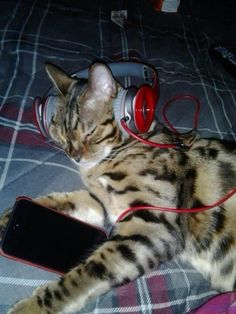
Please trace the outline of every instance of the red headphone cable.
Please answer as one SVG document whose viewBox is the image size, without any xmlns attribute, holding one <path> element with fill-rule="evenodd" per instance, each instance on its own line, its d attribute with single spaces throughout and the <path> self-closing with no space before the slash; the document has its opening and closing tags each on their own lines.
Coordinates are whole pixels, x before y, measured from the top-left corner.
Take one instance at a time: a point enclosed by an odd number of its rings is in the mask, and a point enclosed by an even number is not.
<svg viewBox="0 0 236 314">
<path fill-rule="evenodd" d="M 131 130 L 130 130 L 126 124 L 126 119 L 125 117 L 121 119 L 120 122 L 125 131 L 134 138 L 138 140 L 144 144 L 152 146 L 158 148 L 171 148 L 178 149 L 187 148 L 189 147 L 180 142 L 174 143 L 164 144 L 158 143 L 145 139 L 140 136 L 136 134 Z"/>
<path fill-rule="evenodd" d="M 191 95 L 187 94 L 182 94 L 184 95 L 179 95 L 175 96 L 165 103 L 162 109 L 162 116 L 165 122 L 172 131 L 172 132 L 176 134 L 180 134 L 173 126 L 169 121 L 167 118 L 166 113 L 166 111 L 170 104 L 177 101 L 181 99 L 186 99 L 190 100 L 194 102 L 196 107 L 194 115 L 193 124 L 193 129 L 191 130 L 197 130 L 198 123 L 199 119 L 200 109 L 201 105 L 198 99 L 195 97 Z"/>
<path fill-rule="evenodd" d="M 126 217 L 129 214 L 133 212 L 145 210 L 156 210 L 165 212 L 184 213 L 197 213 L 205 211 L 221 205 L 222 204 L 230 198 L 236 193 L 236 188 L 234 188 L 224 196 L 217 201 L 209 205 L 203 205 L 202 207 L 188 208 L 176 208 L 157 206 L 137 206 L 131 207 L 122 212 L 120 216 L 117 218 L 116 223 L 120 221 Z"/>
</svg>

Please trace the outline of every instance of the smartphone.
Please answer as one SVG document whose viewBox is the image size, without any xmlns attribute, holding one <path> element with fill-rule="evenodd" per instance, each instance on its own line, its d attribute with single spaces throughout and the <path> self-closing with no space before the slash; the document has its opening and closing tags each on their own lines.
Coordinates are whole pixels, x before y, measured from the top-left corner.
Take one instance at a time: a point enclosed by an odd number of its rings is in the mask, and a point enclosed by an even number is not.
<svg viewBox="0 0 236 314">
<path fill-rule="evenodd" d="M 107 235 L 105 231 L 101 229 L 83 222 L 52 209 L 43 206 L 35 202 L 28 198 L 20 197 L 16 201 L 2 240 L 1 247 L 1 254 L 6 257 L 61 274 L 63 274 L 85 259 L 92 250 L 107 239 Z"/>
</svg>

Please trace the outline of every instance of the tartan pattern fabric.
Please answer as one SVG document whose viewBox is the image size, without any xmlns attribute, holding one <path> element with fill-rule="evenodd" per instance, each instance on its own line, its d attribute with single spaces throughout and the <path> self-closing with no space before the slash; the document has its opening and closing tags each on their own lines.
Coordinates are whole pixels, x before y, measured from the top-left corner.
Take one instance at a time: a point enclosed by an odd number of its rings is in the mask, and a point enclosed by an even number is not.
<svg viewBox="0 0 236 314">
<path fill-rule="evenodd" d="M 17 196 L 26 195 L 33 197 L 53 191 L 69 191 L 82 186 L 78 171 L 72 163 L 60 152 L 42 139 L 34 122 L 33 100 L 35 96 L 44 94 L 51 85 L 44 70 L 45 61 L 53 62 L 72 73 L 86 67 L 97 58 L 107 62 L 129 60 L 147 62 L 155 66 L 159 73 L 160 89 L 160 98 L 157 108 L 157 116 L 161 119 L 160 113 L 163 103 L 176 94 L 191 94 L 198 97 L 202 105 L 198 129 L 202 136 L 223 138 L 231 140 L 236 140 L 236 95 L 235 80 L 213 61 L 208 54 L 208 49 L 213 40 L 205 32 L 197 31 L 194 19 L 183 10 L 183 14 L 167 14 L 157 13 L 149 1 L 117 0 L 90 0 L 84 1 L 66 0 L 0 0 L 1 17 L 0 22 L 0 211 L 12 205 Z M 176 260 L 122 287 L 115 289 L 88 305 L 81 313 L 146 313 L 168 314 L 179 313 L 188 313 L 216 294 L 207 281 L 189 265 Z M 57 275 L 1 257 L 0 258 L 0 314 L 6 313 L 9 306 L 19 299 L 28 296 L 36 286 L 57 278 Z M 168 117 L 177 129 L 184 132 L 191 130 L 194 107 L 187 101 L 168 108 Z M 124 29 L 111 22 L 111 10 L 127 10 L 128 16 Z M 131 83 L 128 76 L 123 82 L 126 87 Z"/>
</svg>

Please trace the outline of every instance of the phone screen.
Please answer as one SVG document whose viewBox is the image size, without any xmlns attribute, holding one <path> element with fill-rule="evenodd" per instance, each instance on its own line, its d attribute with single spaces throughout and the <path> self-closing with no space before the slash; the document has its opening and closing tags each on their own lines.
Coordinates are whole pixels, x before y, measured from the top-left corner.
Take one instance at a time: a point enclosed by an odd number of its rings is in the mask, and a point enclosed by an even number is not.
<svg viewBox="0 0 236 314">
<path fill-rule="evenodd" d="M 1 247 L 3 255 L 24 261 L 43 268 L 60 273 L 65 273 L 84 259 L 93 248 L 104 241 L 107 237 L 106 233 L 102 230 L 60 213 L 56 211 L 42 206 L 26 198 L 19 198 L 16 202 L 2 241 Z"/>
</svg>

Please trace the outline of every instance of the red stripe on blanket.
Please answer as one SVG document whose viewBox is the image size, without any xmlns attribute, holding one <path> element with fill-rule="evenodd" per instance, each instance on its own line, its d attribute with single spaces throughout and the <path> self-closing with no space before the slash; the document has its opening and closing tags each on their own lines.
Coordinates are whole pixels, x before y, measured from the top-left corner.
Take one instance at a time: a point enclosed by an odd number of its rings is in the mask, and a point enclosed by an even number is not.
<svg viewBox="0 0 236 314">
<path fill-rule="evenodd" d="M 14 121 L 12 122 L 17 121 L 19 113 L 19 106 L 17 104 L 11 103 L 5 103 L 1 110 L 1 116 L 5 118 Z"/>
<path fill-rule="evenodd" d="M 16 144 L 31 146 L 37 146 L 41 147 L 50 148 L 50 147 L 40 133 L 37 133 L 37 128 L 34 117 L 33 107 L 28 107 L 24 108 L 24 109 L 20 122 L 19 120 L 19 125 L 17 125 L 19 117 L 19 111 L 20 109 L 18 105 L 13 103 L 8 103 L 3 106 L 1 111 L 1 115 L 2 119 L 0 127 L 0 142 L 8 144 L 12 142 L 13 136 L 15 131 L 17 130 Z M 32 130 L 25 130 L 25 128 L 32 128 Z"/>
<path fill-rule="evenodd" d="M 18 131 L 15 142 L 15 144 L 18 144 L 26 146 L 32 146 L 43 147 L 51 149 L 51 147 L 40 134 L 35 133 L 30 131 Z M 13 138 L 13 133 L 14 135 L 15 129 L 13 128 L 0 126 L 0 142 L 8 144 L 12 142 Z"/>
<path fill-rule="evenodd" d="M 137 289 L 134 281 L 124 285 L 118 288 L 117 289 L 117 293 L 118 305 L 122 312 L 122 307 L 124 307 L 126 308 L 125 312 L 127 314 L 132 314 L 139 313 L 139 311 L 135 312 L 131 309 L 129 313 L 129 311 L 127 308 L 131 308 L 135 306 L 139 307 L 140 305 L 140 301 L 138 300 L 138 296 Z"/>
<path fill-rule="evenodd" d="M 154 306 L 155 304 L 159 305 L 162 303 L 166 303 L 166 306 L 163 305 L 163 308 L 161 305 L 159 309 L 155 308 L 155 314 L 161 314 L 165 313 L 166 314 L 170 314 L 172 313 L 169 302 L 170 302 L 170 295 L 168 295 L 168 290 L 170 294 L 170 289 L 168 288 L 167 281 L 166 282 L 167 277 L 165 275 L 161 275 L 157 276 L 157 275 L 146 279 L 148 286 L 148 290 L 150 294 L 151 300 L 151 302 Z"/>
</svg>

